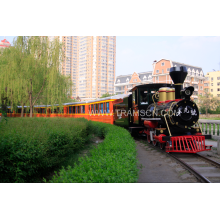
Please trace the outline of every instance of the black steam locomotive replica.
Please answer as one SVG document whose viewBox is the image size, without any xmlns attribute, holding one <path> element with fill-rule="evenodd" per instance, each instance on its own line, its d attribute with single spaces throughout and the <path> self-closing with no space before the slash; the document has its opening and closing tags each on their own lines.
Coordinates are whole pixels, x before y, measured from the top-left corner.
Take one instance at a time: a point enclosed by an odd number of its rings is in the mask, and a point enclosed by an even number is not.
<svg viewBox="0 0 220 220">
<path fill-rule="evenodd" d="M 175 152 L 194 153 L 211 150 L 211 146 L 205 145 L 205 139 L 210 139 L 212 135 L 203 135 L 201 128 L 198 122 L 199 118 L 199 111 L 196 103 L 191 98 L 195 87 L 190 86 L 183 89 L 183 83 L 187 75 L 187 71 L 186 67 L 183 66 L 179 67 L 172 67 L 170 70 L 170 76 L 175 84 L 166 84 L 160 83 L 154 84 L 140 85 L 135 87 L 131 90 L 132 94 L 125 98 L 121 101 L 114 105 L 114 123 L 117 125 L 127 127 L 132 134 L 136 134 L 146 136 L 148 143 L 151 143 L 155 146 L 159 144 L 161 149 L 165 149 L 166 152 Z"/>
</svg>

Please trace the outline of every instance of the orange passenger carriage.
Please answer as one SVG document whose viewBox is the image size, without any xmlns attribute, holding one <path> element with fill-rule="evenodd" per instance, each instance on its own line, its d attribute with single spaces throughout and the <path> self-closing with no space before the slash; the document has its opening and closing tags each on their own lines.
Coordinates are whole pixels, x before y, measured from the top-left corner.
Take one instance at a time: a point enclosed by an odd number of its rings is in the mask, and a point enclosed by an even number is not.
<svg viewBox="0 0 220 220">
<path fill-rule="evenodd" d="M 117 102 L 117 101 L 124 97 L 124 95 L 115 95 L 117 96 L 113 96 L 100 99 L 96 100 L 80 102 L 70 103 L 64 103 L 63 106 L 62 111 L 58 104 L 54 106 L 57 107 L 52 110 L 52 108 L 50 105 L 44 106 L 46 105 L 35 105 L 34 108 L 33 113 L 33 117 L 64 117 L 81 118 L 85 118 L 89 120 L 98 121 L 100 122 L 114 124 L 113 104 Z M 21 106 L 18 106 L 17 111 L 17 112 L 13 111 L 12 113 L 9 106 L 8 108 L 7 117 L 21 117 Z M 30 110 L 28 110 L 27 106 L 24 106 L 24 117 L 29 117 L 30 115 Z"/>
</svg>

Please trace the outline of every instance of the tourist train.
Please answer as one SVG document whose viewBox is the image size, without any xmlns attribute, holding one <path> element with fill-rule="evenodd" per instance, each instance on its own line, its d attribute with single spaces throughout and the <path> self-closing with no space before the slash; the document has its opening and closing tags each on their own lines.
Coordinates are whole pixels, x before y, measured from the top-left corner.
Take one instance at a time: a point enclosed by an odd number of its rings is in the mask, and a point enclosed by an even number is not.
<svg viewBox="0 0 220 220">
<path fill-rule="evenodd" d="M 140 85 L 131 89 L 127 95 L 123 94 L 104 98 L 93 101 L 89 101 L 70 103 L 64 103 L 62 110 L 57 104 L 56 109 L 52 110 L 51 106 L 39 105 L 34 107 L 33 117 L 69 117 L 78 118 L 82 117 L 90 120 L 113 124 L 127 128 L 132 135 L 146 136 L 147 142 L 151 143 L 155 146 L 158 145 L 167 152 L 195 153 L 203 151 L 210 151 L 212 147 L 205 144 L 205 139 L 210 139 L 212 135 L 204 135 L 198 122 L 199 118 L 199 110 L 197 105 L 191 98 L 195 87 L 190 86 L 183 89 L 183 83 L 187 75 L 186 67 L 182 66 L 180 67 L 172 67 L 170 70 L 170 76 L 174 84 L 159 83 Z M 18 105 L 17 112 L 11 112 L 9 107 L 7 115 L 9 117 L 21 117 L 21 106 Z M 29 117 L 29 113 L 25 106 L 24 116 Z"/>
</svg>

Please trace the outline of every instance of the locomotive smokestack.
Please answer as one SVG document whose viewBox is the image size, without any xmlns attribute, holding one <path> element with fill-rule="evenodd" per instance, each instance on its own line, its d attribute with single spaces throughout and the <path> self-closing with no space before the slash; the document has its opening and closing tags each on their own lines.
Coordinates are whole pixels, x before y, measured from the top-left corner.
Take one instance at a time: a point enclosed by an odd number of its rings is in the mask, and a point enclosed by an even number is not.
<svg viewBox="0 0 220 220">
<path fill-rule="evenodd" d="M 178 67 L 174 67 L 170 68 L 170 76 L 174 83 L 175 89 L 175 99 L 181 99 L 180 91 L 183 89 L 183 83 L 187 75 L 187 70 L 185 66 L 182 66 Z"/>
</svg>

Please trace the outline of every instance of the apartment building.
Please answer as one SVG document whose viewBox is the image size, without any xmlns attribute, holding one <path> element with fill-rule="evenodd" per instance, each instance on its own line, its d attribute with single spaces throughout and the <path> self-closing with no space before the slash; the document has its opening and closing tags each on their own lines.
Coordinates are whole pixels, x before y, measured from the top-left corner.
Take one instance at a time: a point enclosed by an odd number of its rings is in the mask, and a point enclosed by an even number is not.
<svg viewBox="0 0 220 220">
<path fill-rule="evenodd" d="M 183 85 L 183 87 L 193 86 L 195 90 L 192 96 L 192 97 L 195 101 L 198 100 L 198 95 L 203 95 L 204 91 L 204 84 L 206 79 L 203 72 L 201 67 L 198 67 L 170 60 L 164 59 L 162 59 L 158 61 L 154 61 L 153 66 L 153 72 L 152 76 L 153 80 L 153 83 L 173 83 L 169 75 L 170 68 L 172 67 L 176 67 L 185 66 L 187 69 L 188 74 Z"/>
<path fill-rule="evenodd" d="M 63 36 L 59 38 L 63 44 L 63 49 L 65 57 L 62 63 L 62 75 L 70 76 L 74 85 L 72 89 L 72 98 L 80 97 L 81 100 L 89 100 L 101 97 L 104 94 L 108 92 L 113 95 L 114 91 L 115 70 L 116 54 L 116 36 Z"/>
<path fill-rule="evenodd" d="M 206 81 L 205 83 L 206 87 L 205 87 L 209 93 L 210 93 L 215 97 L 220 97 L 220 71 L 214 71 L 212 72 L 208 72 L 205 77 L 206 77 Z"/>
<path fill-rule="evenodd" d="M 116 77 L 115 84 L 114 83 L 115 90 L 115 94 L 128 94 L 129 92 L 129 90 L 138 85 L 145 84 L 153 83 L 152 82 L 152 71 L 147 71 L 149 72 L 144 72 L 138 73 L 134 72 L 133 74 L 127 75 L 121 75 Z"/>
</svg>

